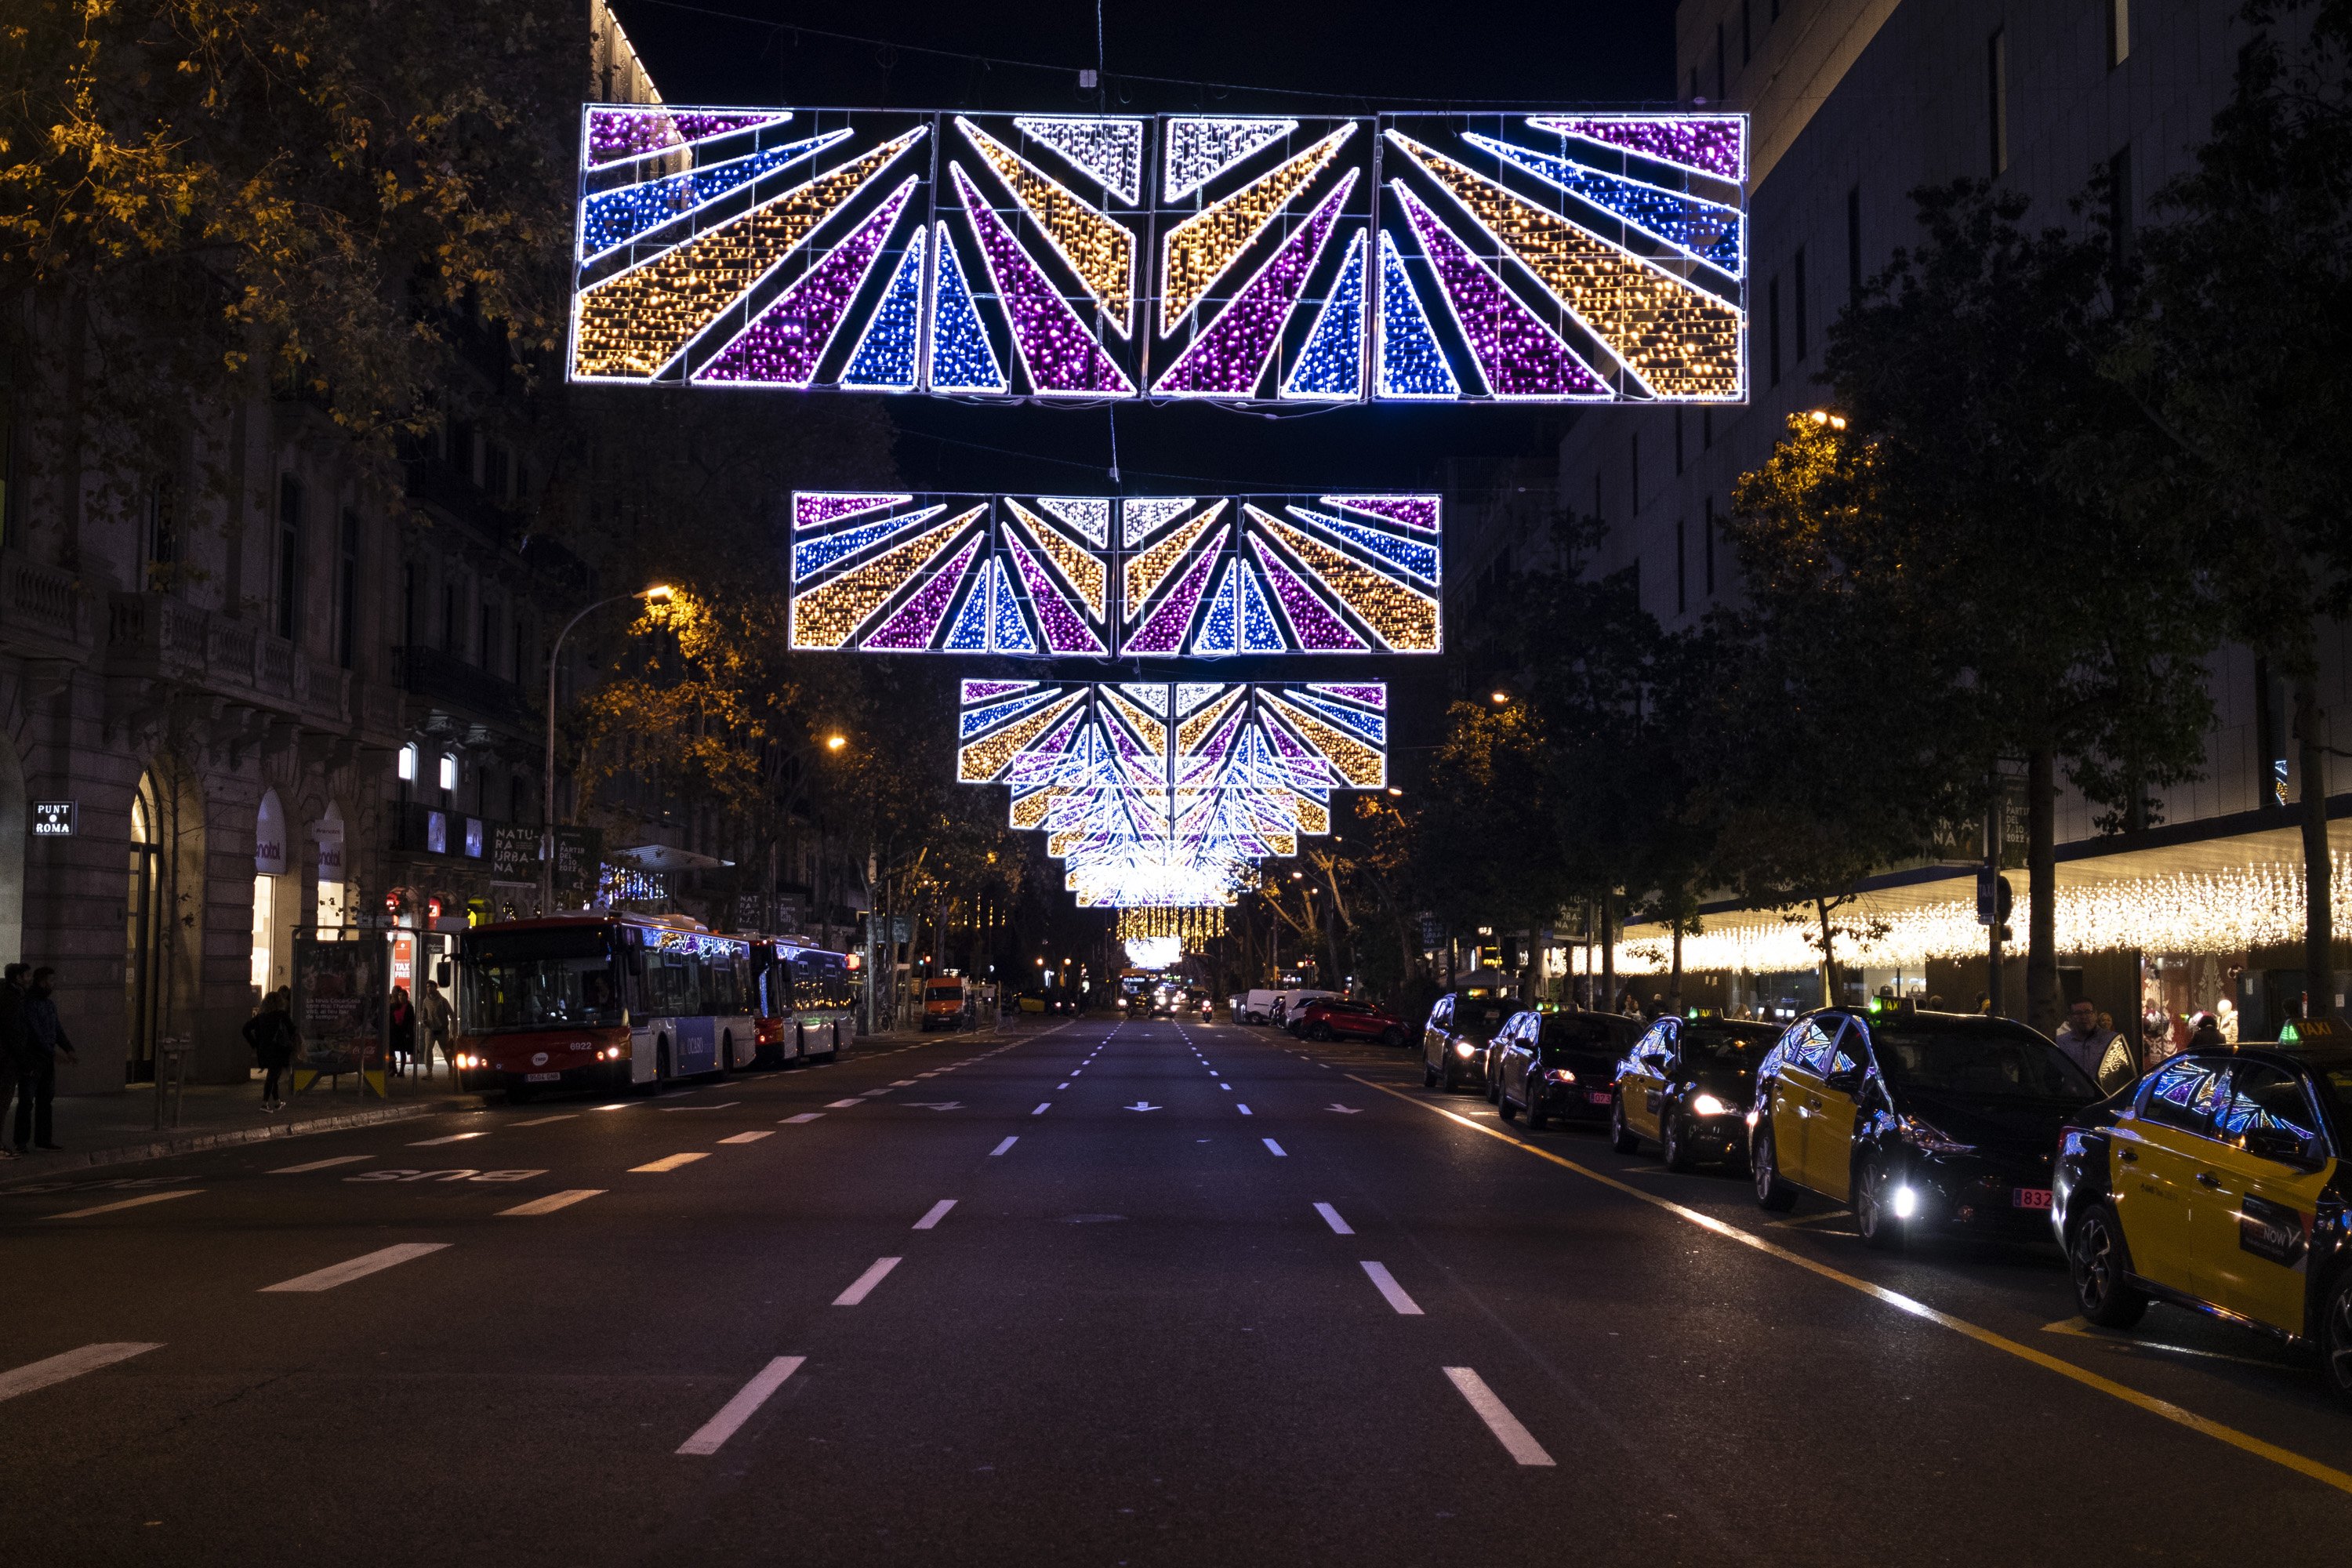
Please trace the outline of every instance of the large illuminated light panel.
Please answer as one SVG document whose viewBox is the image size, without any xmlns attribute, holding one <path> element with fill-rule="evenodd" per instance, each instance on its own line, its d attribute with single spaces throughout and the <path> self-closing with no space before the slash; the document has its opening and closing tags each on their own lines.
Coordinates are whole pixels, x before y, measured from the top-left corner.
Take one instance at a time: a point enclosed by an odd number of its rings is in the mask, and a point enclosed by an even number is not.
<svg viewBox="0 0 2352 1568">
<path fill-rule="evenodd" d="M 1091 657 L 1202 658 L 1276 654 L 1434 654 L 1442 651 L 1440 500 L 1435 495 L 1339 493 L 1270 496 L 1129 498 L 802 492 L 793 497 L 791 638 L 795 649 Z"/>
<path fill-rule="evenodd" d="M 1012 826 L 1045 833 L 1049 855 L 1065 862 L 1066 884 L 1082 907 L 1196 909 L 1228 904 L 1262 858 L 1295 856 L 1301 837 L 1330 832 L 1334 792 L 1385 786 L 1388 699 L 1382 683 L 1067 682 L 974 679 L 962 682 L 959 726 L 958 781 L 1010 787 Z"/>
<path fill-rule="evenodd" d="M 847 391 L 1054 403 L 1204 400 L 1265 407 L 1355 402 L 1738 402 L 1746 398 L 1746 121 L 1728 115 L 1077 116 L 919 111 L 588 106 L 584 117 L 569 373 L 575 381 Z"/>
</svg>

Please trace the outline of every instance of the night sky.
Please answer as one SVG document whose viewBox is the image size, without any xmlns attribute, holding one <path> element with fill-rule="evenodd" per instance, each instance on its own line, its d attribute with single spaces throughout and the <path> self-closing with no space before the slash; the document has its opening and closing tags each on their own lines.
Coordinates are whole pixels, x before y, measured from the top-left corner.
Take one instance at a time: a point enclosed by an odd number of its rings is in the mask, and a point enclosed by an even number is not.
<svg viewBox="0 0 2352 1568">
<path fill-rule="evenodd" d="M 1351 112 L 1402 107 L 1472 107 L 1477 100 L 1535 107 L 1669 104 L 1673 98 L 1673 0 L 1369 8 L 1202 0 L 1178 8 L 1106 0 L 1103 40 L 1112 111 Z M 1076 72 L 1096 61 L 1095 12 L 1091 4 L 1037 0 L 1009 6 L 615 0 L 614 6 L 666 99 L 673 103 L 1084 110 Z M 1168 492 L 1218 485 L 1236 490 L 1432 486 L 1447 457 L 1511 456 L 1545 450 L 1557 441 L 1562 412 L 1523 408 L 1348 407 L 1278 418 L 1194 405 L 1118 409 L 1116 433 L 1123 490 Z M 915 489 L 1018 490 L 1106 489 L 1113 416 L 1107 409 L 973 408 L 912 398 L 890 399 L 903 481 Z M 885 42 L 845 41 L 795 29 L 793 25 Z"/>
</svg>

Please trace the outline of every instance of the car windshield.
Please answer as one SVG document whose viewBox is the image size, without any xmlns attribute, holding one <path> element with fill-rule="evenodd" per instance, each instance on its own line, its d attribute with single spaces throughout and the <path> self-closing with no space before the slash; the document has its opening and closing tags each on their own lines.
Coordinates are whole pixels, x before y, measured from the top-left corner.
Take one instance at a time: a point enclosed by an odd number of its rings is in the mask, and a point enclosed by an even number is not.
<svg viewBox="0 0 2352 1568">
<path fill-rule="evenodd" d="M 592 930 L 531 931 L 468 935 L 464 956 L 463 1026 L 468 1032 L 621 1024 L 626 1018 L 605 931 Z"/>
<path fill-rule="evenodd" d="M 1771 1030 L 1741 1031 L 1724 1025 L 1693 1024 L 1682 1029 L 1681 1045 L 1684 1059 L 1693 1067 L 1753 1069 L 1776 1037 Z"/>
<path fill-rule="evenodd" d="M 1489 997 L 1465 994 L 1458 999 L 1454 1008 L 1453 1027 L 1455 1033 L 1478 1040 L 1490 1039 L 1499 1031 L 1509 1014 L 1507 1005 L 1499 996 Z"/>
<path fill-rule="evenodd" d="M 2088 1104 L 2101 1097 L 2092 1079 L 2046 1039 L 2022 1026 L 1993 1021 L 1945 1024 L 1923 1021 L 1882 1023 L 1872 1027 L 1873 1046 L 1881 1072 L 1895 1085 L 1936 1092 L 2053 1101 L 2070 1105 Z"/>
</svg>

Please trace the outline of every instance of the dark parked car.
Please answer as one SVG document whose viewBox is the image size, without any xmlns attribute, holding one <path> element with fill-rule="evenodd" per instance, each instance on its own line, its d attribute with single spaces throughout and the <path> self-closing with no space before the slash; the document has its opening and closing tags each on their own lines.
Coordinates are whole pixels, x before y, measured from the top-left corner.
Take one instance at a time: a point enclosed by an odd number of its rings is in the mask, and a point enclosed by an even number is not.
<svg viewBox="0 0 2352 1568">
<path fill-rule="evenodd" d="M 1525 1111 L 1530 1130 L 1539 1130 L 1554 1118 L 1565 1121 L 1601 1121 L 1611 1113 L 1618 1062 L 1647 1026 L 1642 1018 L 1599 1012 L 1571 1011 L 1544 1014 L 1527 1012 L 1516 1016 L 1496 1043 L 1493 1073 L 1497 1104 L 1506 1121 Z"/>
<path fill-rule="evenodd" d="M 1650 1026 L 1618 1065 L 1616 1102 L 1612 1110 L 1612 1139 L 1619 1153 L 1636 1152 L 1643 1137 L 1656 1140 L 1668 1169 L 1680 1172 L 1704 1161 L 1745 1167 L 1748 1142 L 1747 1111 L 1752 1102 L 1756 1068 L 1780 1036 L 1780 1028 L 1768 1024 L 1667 1016 Z"/>
<path fill-rule="evenodd" d="M 1875 1016 L 1829 1008 L 1801 1017 L 1783 1033 L 1758 1068 L 1749 1156 L 1759 1202 L 1767 1209 L 1787 1210 L 1801 1188 L 1852 1206 L 1862 1238 L 1874 1247 L 1897 1247 L 1908 1235 L 1944 1229 L 2049 1239 L 2053 1157 L 2062 1125 L 2102 1097 L 2094 1081 L 2042 1034 L 2009 1020 L 1902 1009 Z"/>
<path fill-rule="evenodd" d="M 1384 1009 L 1367 1003 L 1335 999 L 1320 999 L 1308 1003 L 1288 1027 L 1296 1037 L 1315 1040 L 1343 1038 L 1376 1039 L 1384 1045 L 1402 1046 L 1407 1041 L 1410 1027 L 1404 1019 Z"/>
<path fill-rule="evenodd" d="M 2338 1398 L 2352 1401 L 2352 1242 L 2343 1221 L 2352 1200 L 2344 1172 L 2352 1130 L 2352 1056 L 2335 1020 L 2325 1020 L 2307 1045 L 2186 1052 L 2163 1063 L 2142 1082 L 2084 1111 L 2065 1130 L 2058 1152 L 2052 1218 L 2066 1250 L 2081 1313 L 2100 1327 L 2126 1329 L 2137 1322 L 2152 1299 L 2167 1300 L 2316 1350 L 2321 1377 Z"/>
<path fill-rule="evenodd" d="M 1487 1047 L 1517 1005 L 1502 987 L 1463 987 L 1447 993 L 1436 1001 L 1423 1031 L 1425 1087 L 1452 1090 L 1473 1079 L 1485 1082 Z"/>
</svg>

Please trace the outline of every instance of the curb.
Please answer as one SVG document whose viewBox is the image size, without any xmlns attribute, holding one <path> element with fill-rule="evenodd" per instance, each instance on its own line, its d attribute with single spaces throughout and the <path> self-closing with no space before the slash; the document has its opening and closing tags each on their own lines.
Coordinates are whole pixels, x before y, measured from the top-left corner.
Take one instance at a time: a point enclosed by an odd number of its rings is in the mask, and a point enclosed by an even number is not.
<svg viewBox="0 0 2352 1568">
<path fill-rule="evenodd" d="M 73 1157 L 61 1162 L 41 1160 L 37 1167 L 44 1173 L 63 1169 L 89 1168 L 150 1160 L 392 1122 L 451 1110 L 475 1109 L 480 1103 L 478 1096 L 404 1104 L 214 1132 L 165 1135 L 147 1142 L 73 1152 Z M 2 1192 L 19 1184 L 12 1182 L 0 1186 Z"/>
</svg>

